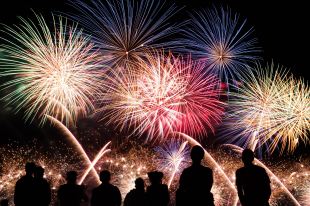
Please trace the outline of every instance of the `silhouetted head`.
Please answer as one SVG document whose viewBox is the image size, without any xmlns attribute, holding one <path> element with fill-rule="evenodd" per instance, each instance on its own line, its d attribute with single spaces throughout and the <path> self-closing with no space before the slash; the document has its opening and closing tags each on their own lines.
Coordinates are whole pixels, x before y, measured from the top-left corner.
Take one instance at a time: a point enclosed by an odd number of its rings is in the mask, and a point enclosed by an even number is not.
<svg viewBox="0 0 310 206">
<path fill-rule="evenodd" d="M 100 179 L 102 183 L 106 184 L 110 182 L 111 177 L 111 173 L 107 170 L 104 170 L 100 172 Z"/>
<path fill-rule="evenodd" d="M 244 149 L 242 153 L 242 160 L 245 165 L 249 165 L 252 164 L 252 163 L 254 159 L 254 152 L 252 150 L 248 149 Z"/>
<path fill-rule="evenodd" d="M 43 178 L 44 174 L 44 170 L 41 166 L 37 166 L 35 169 L 34 173 L 34 177 L 37 178 Z"/>
<path fill-rule="evenodd" d="M 139 190 L 144 190 L 144 185 L 145 187 L 144 183 L 144 180 L 141 178 L 137 178 L 135 181 L 135 188 Z"/>
<path fill-rule="evenodd" d="M 67 183 L 72 184 L 76 184 L 77 176 L 77 172 L 75 171 L 69 171 L 68 173 L 67 171 L 66 177 Z"/>
<path fill-rule="evenodd" d="M 31 175 L 32 176 L 36 167 L 35 163 L 31 162 L 27 162 L 25 166 L 26 175 Z"/>
<path fill-rule="evenodd" d="M 3 206 L 8 206 L 9 204 L 7 203 L 9 203 L 8 199 L 3 199 L 2 201 L 1 199 L 0 205 Z"/>
<path fill-rule="evenodd" d="M 163 176 L 163 173 L 158 171 L 151 171 L 153 172 L 149 172 L 148 175 L 150 181 L 152 185 L 155 184 L 160 184 L 162 180 Z"/>
<path fill-rule="evenodd" d="M 199 163 L 199 165 L 204 156 L 204 151 L 202 147 L 198 145 L 197 145 L 193 147 L 191 151 L 191 158 L 193 163 Z"/>
</svg>

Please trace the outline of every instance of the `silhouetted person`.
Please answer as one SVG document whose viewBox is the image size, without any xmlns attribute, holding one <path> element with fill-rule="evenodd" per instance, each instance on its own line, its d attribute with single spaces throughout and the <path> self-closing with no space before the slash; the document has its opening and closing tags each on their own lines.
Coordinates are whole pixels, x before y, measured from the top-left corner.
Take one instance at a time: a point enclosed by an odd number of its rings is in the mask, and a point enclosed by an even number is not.
<svg viewBox="0 0 310 206">
<path fill-rule="evenodd" d="M 124 206 L 146 206 L 146 197 L 144 180 L 141 178 L 137 178 L 135 181 L 135 189 L 132 189 L 126 196 L 124 202 Z"/>
<path fill-rule="evenodd" d="M 8 206 L 9 205 L 9 201 L 7 199 L 3 199 L 2 201 L 1 199 L 0 206 Z"/>
<path fill-rule="evenodd" d="M 28 162 L 27 164 L 26 162 L 25 168 L 26 174 L 17 181 L 15 186 L 14 201 L 15 206 L 28 206 L 33 205 L 34 196 L 33 191 L 34 183 L 33 176 L 34 170 L 36 166 L 33 162 Z"/>
<path fill-rule="evenodd" d="M 35 197 L 34 202 L 34 206 L 47 206 L 50 204 L 51 200 L 51 192 L 50 185 L 44 177 L 44 169 L 40 166 L 39 166 L 35 168 L 34 175 L 34 193 Z"/>
<path fill-rule="evenodd" d="M 67 184 L 61 185 L 58 191 L 58 198 L 60 205 L 61 206 L 80 206 L 81 202 L 83 201 L 87 201 L 87 197 L 84 191 L 84 189 L 81 185 L 77 185 L 76 183 L 77 177 L 77 172 L 75 171 L 68 171 L 67 174 L 66 181 L 67 179 Z"/>
<path fill-rule="evenodd" d="M 148 175 L 151 185 L 147 187 L 146 195 L 147 197 L 147 205 L 150 206 L 167 206 L 169 202 L 170 198 L 168 187 L 166 184 L 162 184 L 163 173 L 162 172 L 154 171 L 153 172 L 149 172 Z"/>
<path fill-rule="evenodd" d="M 213 173 L 211 169 L 207 167 L 201 165 L 201 162 L 204 156 L 204 151 L 202 147 L 198 146 L 194 146 L 191 151 L 192 165 L 184 170 L 180 177 L 179 183 L 179 187 L 176 194 L 176 206 L 188 206 L 192 205 L 207 206 L 213 206 L 214 204 L 213 193 L 212 195 L 211 190 L 213 183 Z"/>
<path fill-rule="evenodd" d="M 270 180 L 264 168 L 258 166 L 253 164 L 254 156 L 254 152 L 249 149 L 245 149 L 242 154 L 242 159 L 244 166 L 236 171 L 236 182 L 238 193 L 239 198 L 242 206 L 269 206 L 268 200 L 269 200 L 271 193 Z"/>
<path fill-rule="evenodd" d="M 100 179 L 102 183 L 96 188 L 92 191 L 91 206 L 120 206 L 121 204 L 121 194 L 118 188 L 110 183 L 111 175 L 109 171 L 108 170 L 104 170 L 100 172 Z"/>
</svg>

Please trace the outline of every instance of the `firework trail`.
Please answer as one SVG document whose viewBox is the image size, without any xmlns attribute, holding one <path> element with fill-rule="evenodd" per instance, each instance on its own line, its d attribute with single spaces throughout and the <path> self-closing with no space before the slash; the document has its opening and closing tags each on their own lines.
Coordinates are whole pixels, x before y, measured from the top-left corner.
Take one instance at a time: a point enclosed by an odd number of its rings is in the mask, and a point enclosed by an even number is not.
<svg viewBox="0 0 310 206">
<path fill-rule="evenodd" d="M 57 127 L 63 132 L 70 141 L 76 148 L 76 150 L 80 153 L 84 160 L 87 165 L 87 167 L 91 169 L 92 174 L 95 178 L 96 184 L 100 185 L 100 179 L 96 171 L 92 165 L 93 164 L 91 160 L 89 158 L 82 146 L 72 133 L 70 131 L 62 122 L 55 118 L 51 116 L 47 115 L 47 118 Z"/>
<path fill-rule="evenodd" d="M 78 184 L 82 184 L 85 179 L 91 170 L 95 170 L 95 168 L 94 168 L 97 163 L 102 157 L 106 153 L 111 151 L 112 150 L 108 149 L 107 148 L 111 142 L 110 140 L 106 145 L 104 145 L 97 155 L 96 155 L 94 159 L 85 171 L 83 175 L 79 181 L 78 180 Z"/>
<path fill-rule="evenodd" d="M 235 195 L 233 205 L 236 206 L 238 201 L 237 191 L 235 186 L 234 184 L 229 178 L 226 174 L 221 167 L 208 152 L 204 149 L 205 155 L 205 157 L 204 157 L 212 166 L 215 170 L 215 171 L 219 173 L 223 176 L 226 181 L 226 182 L 230 187 L 234 193 Z M 193 146 L 198 145 L 202 147 L 201 144 L 191 137 L 183 133 L 178 132 L 178 133 L 175 134 L 180 136 L 184 138 L 187 141 Z"/>
<path fill-rule="evenodd" d="M 261 146 L 266 145 L 269 151 L 273 152 L 281 146 L 281 153 L 286 149 L 290 152 L 294 151 L 300 141 L 305 142 L 309 142 L 308 135 L 310 127 L 310 111 L 309 88 L 300 80 L 295 79 L 282 69 L 276 68 L 272 64 L 264 69 L 258 66 L 257 73 L 248 75 L 247 80 L 235 92 L 231 92 L 231 98 L 229 103 L 230 107 L 226 123 L 228 129 L 223 136 L 230 138 L 232 142 L 242 146 L 251 148 L 253 151 Z"/>
<path fill-rule="evenodd" d="M 184 43 L 190 47 L 186 51 L 191 53 L 194 58 L 206 60 L 208 64 L 208 68 L 215 74 L 217 74 L 220 80 L 228 82 L 228 80 L 241 80 L 244 74 L 251 70 L 250 69 L 247 64 L 254 62 L 259 58 L 255 55 L 260 51 L 256 45 L 256 39 L 251 37 L 253 32 L 253 28 L 246 29 L 246 20 L 240 20 L 239 15 L 235 14 L 228 8 L 226 10 L 223 8 L 217 9 L 216 7 L 211 10 L 205 10 L 201 12 L 197 12 L 190 16 L 192 16 L 191 26 L 184 30 L 186 38 Z"/>
<path fill-rule="evenodd" d="M 254 164 L 255 163 L 260 166 L 264 168 L 265 170 L 266 168 L 267 173 L 273 177 L 274 181 L 276 181 L 285 192 L 291 199 L 294 203 L 295 205 L 300 206 L 299 202 L 296 199 L 286 187 L 276 175 L 266 166 L 259 160 L 255 158 Z"/>
<path fill-rule="evenodd" d="M 269 169 L 266 165 L 256 158 L 254 160 L 254 164 L 255 164 L 262 167 L 266 170 L 268 174 L 275 182 L 279 184 L 282 189 L 291 199 L 294 203 L 295 205 L 300 206 L 299 202 L 296 199 L 287 188 L 277 176 Z M 235 145 L 226 144 L 223 146 L 231 147 L 235 151 L 239 151 L 240 153 L 241 154 L 243 150 L 244 149 Z"/>
<path fill-rule="evenodd" d="M 198 62 L 193 62 L 190 58 L 186 60 L 181 58 L 177 58 L 172 55 L 159 54 L 155 55 L 149 55 L 146 60 L 139 63 L 139 72 L 134 69 L 120 73 L 116 72 L 112 76 L 107 91 L 101 99 L 104 105 L 101 109 L 103 114 L 103 118 L 108 124 L 115 123 L 122 129 L 127 128 L 129 124 L 133 130 L 133 134 L 143 135 L 147 134 L 147 140 L 159 140 L 163 141 L 171 132 L 179 131 L 198 136 L 206 135 L 209 130 L 214 131 L 214 126 L 220 122 L 223 111 L 224 103 L 219 100 L 219 91 L 217 88 L 218 81 L 215 77 L 204 72 L 204 67 L 202 63 Z"/>
<path fill-rule="evenodd" d="M 176 5 L 167 5 L 164 1 L 158 0 L 143 0 L 139 1 L 129 0 L 121 0 L 117 1 L 107 0 L 104 3 L 98 0 L 87 4 L 82 1 L 72 1 L 72 5 L 76 8 L 79 14 L 69 15 L 74 19 L 78 21 L 91 35 L 93 40 L 103 55 L 105 63 L 107 63 L 112 66 L 116 64 L 122 65 L 130 61 L 140 61 L 145 55 L 145 51 L 151 49 L 160 49 L 164 48 L 169 49 L 173 49 L 179 45 L 178 41 L 167 39 L 172 35 L 178 33 L 180 25 L 170 24 L 169 22 L 172 17 L 177 11 Z"/>
<path fill-rule="evenodd" d="M 182 162 L 186 161 L 187 157 L 189 153 L 189 149 L 187 146 L 188 141 L 186 141 L 181 144 L 176 142 L 172 142 L 162 147 L 158 147 L 154 149 L 159 155 L 158 161 L 159 167 L 159 169 L 164 171 L 170 173 L 170 177 L 168 181 L 168 187 L 169 189 L 177 173 L 182 170 L 182 167 L 184 170 L 184 163 Z"/>
<path fill-rule="evenodd" d="M 4 32 L 11 38 L 6 39 L 2 38 L 6 43 L 0 47 L 5 50 L 6 57 L 0 59 L 1 66 L 0 77 L 10 79 L 2 85 L 2 89 L 11 92 L 3 97 L 8 103 L 15 105 L 15 110 L 18 111 L 25 108 L 25 119 L 31 121 L 39 117 L 42 124 L 46 121 L 46 115 L 53 116 L 68 125 L 72 118 L 75 123 L 78 114 L 86 115 L 90 111 L 95 110 L 91 101 L 100 90 L 102 72 L 99 72 L 99 67 L 100 57 L 98 52 L 93 51 L 93 46 L 89 41 L 75 25 L 69 26 L 66 19 L 59 17 L 58 22 L 53 17 L 54 29 L 50 30 L 42 16 L 35 15 L 36 21 L 29 20 L 21 18 L 22 23 L 13 27 L 5 26 Z"/>
</svg>

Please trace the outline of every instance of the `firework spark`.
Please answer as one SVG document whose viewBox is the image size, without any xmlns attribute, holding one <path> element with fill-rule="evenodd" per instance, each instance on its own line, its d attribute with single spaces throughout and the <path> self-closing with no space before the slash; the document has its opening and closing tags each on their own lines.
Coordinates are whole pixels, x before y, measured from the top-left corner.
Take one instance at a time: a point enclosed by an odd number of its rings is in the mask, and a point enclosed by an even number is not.
<svg viewBox="0 0 310 206">
<path fill-rule="evenodd" d="M 309 174 L 307 174 L 306 177 L 307 177 L 306 182 L 302 183 L 303 190 L 302 197 L 302 202 L 304 206 L 310 206 L 310 188 L 309 184 L 310 186 L 309 177 L 308 179 Z"/>
<path fill-rule="evenodd" d="M 267 139 L 272 141 L 270 145 L 272 151 L 277 147 L 278 143 L 282 144 L 281 150 L 283 151 L 285 146 L 289 152 L 293 152 L 297 146 L 300 142 L 307 143 L 309 142 L 310 120 L 310 90 L 308 86 L 304 81 L 300 79 L 298 80 L 290 76 L 287 86 L 288 88 L 286 92 L 286 95 L 281 97 L 279 104 L 283 105 L 282 106 L 278 115 L 282 115 L 279 118 L 280 121 L 276 122 L 270 133 L 270 135 L 266 135 Z"/>
<path fill-rule="evenodd" d="M 187 159 L 189 155 L 189 148 L 187 145 L 188 142 L 186 141 L 181 144 L 177 142 L 173 141 L 171 143 L 167 144 L 166 143 L 163 147 L 159 147 L 155 148 L 155 150 L 159 155 L 158 161 L 159 169 L 167 173 L 170 173 L 170 177 L 168 183 L 168 187 L 169 189 L 175 177 L 178 173 L 183 170 L 186 164 L 183 163 L 189 162 L 187 160 Z"/>
<path fill-rule="evenodd" d="M 204 72 L 204 67 L 202 63 L 193 62 L 190 58 L 187 60 L 177 58 L 172 55 L 157 54 L 156 56 L 151 55 L 147 56 L 147 60 L 139 63 L 139 71 L 132 70 L 120 73 L 116 73 L 111 77 L 109 89 L 102 98 L 104 115 L 103 119 L 108 119 L 107 123 L 117 123 L 121 129 L 128 128 L 128 124 L 134 128 L 134 133 L 139 135 L 146 134 L 149 140 L 155 139 L 162 140 L 172 132 L 177 131 L 185 132 L 189 134 L 199 136 L 203 134 L 207 134 L 208 130 L 214 131 L 214 126 L 220 122 L 223 109 L 224 103 L 219 100 L 219 92 L 217 88 L 218 83 L 216 78 Z"/>
<path fill-rule="evenodd" d="M 62 184 L 66 182 L 64 176 L 65 173 L 70 170 L 74 170 L 79 171 L 80 166 L 79 161 L 75 153 L 68 154 L 68 149 L 66 154 L 60 154 L 59 152 L 61 151 L 60 147 L 63 146 L 61 142 L 57 142 L 57 147 L 51 146 L 51 150 L 46 150 L 46 148 L 41 146 L 35 141 L 21 147 L 13 145 L 2 145 L 0 151 L 1 155 L 0 176 L 0 199 L 8 199 L 11 204 L 8 205 L 13 206 L 13 199 L 15 184 L 20 177 L 24 175 L 24 169 L 26 162 L 33 161 L 38 165 L 44 168 L 45 172 L 44 178 L 46 178 L 50 184 L 52 191 L 52 202 L 55 202 L 56 198 L 56 189 Z"/>
<path fill-rule="evenodd" d="M 129 143 L 121 145 L 118 149 L 114 150 L 110 153 L 110 157 L 104 160 L 102 160 L 96 165 L 100 165 L 99 170 L 103 169 L 107 169 L 113 172 L 112 178 L 112 182 L 119 187 L 123 198 L 124 199 L 126 195 L 129 191 L 135 187 L 134 181 L 139 177 L 144 178 L 142 179 L 147 179 L 147 172 L 154 170 L 153 159 L 154 159 L 152 150 L 142 147 L 138 145 L 133 142 L 129 142 Z M 121 151 L 122 147 L 127 147 L 130 146 L 128 151 Z"/>
<path fill-rule="evenodd" d="M 85 170 L 85 166 L 82 159 L 75 150 L 68 150 L 67 145 L 61 141 L 51 145 L 49 150 L 37 143 L 31 142 L 28 146 L 2 146 L 0 149 L 1 156 L 0 175 L 0 199 L 8 198 L 12 204 L 14 188 L 16 182 L 24 172 L 24 166 L 27 161 L 33 161 L 45 168 L 45 176 L 49 181 L 52 187 L 53 205 L 56 200 L 56 190 L 60 185 L 65 183 L 64 174 L 68 171 L 75 170 L 82 175 Z M 111 151 L 108 158 L 100 158 L 95 166 L 97 171 L 104 169 L 109 169 L 112 174 L 112 182 L 120 188 L 123 198 L 134 186 L 134 181 L 138 176 L 147 179 L 147 172 L 156 169 L 154 163 L 156 162 L 157 156 L 152 148 L 148 147 L 144 147 L 134 142 L 124 142 Z M 309 184 L 310 166 L 309 157 L 305 157 L 303 161 L 296 162 L 294 158 L 290 160 L 286 158 L 282 160 L 274 161 L 264 161 L 264 165 L 270 169 L 278 179 L 275 178 L 269 173 L 271 181 L 272 193 L 270 204 L 274 206 L 292 204 L 293 202 L 290 197 L 284 190 L 283 184 L 302 205 L 308 205 L 309 195 Z M 218 167 L 214 166 L 208 156 L 201 164 L 211 165 L 214 170 L 214 183 L 212 189 L 215 201 L 215 205 L 232 205 L 236 198 L 235 193 L 232 192 L 232 188 L 228 186 L 228 178 L 231 182 L 235 182 L 235 171 L 242 166 L 240 155 L 223 148 L 209 149 L 209 155 L 217 161 Z M 173 196 L 174 189 L 178 187 L 178 181 L 173 181 L 170 190 L 172 198 Z M 164 182 L 168 183 L 171 173 L 170 171 L 163 170 L 165 175 Z M 87 186 L 89 193 L 95 185 L 93 181 L 89 181 Z M 191 145 L 196 143 L 193 139 L 187 139 Z M 219 168 L 226 174 L 227 178 L 222 175 Z M 277 181 L 283 182 L 282 187 Z M 114 141 L 112 145 L 116 145 Z M 233 147 L 237 150 L 237 146 Z M 240 147 L 238 149 L 242 151 Z"/>
<path fill-rule="evenodd" d="M 93 166 L 93 164 L 84 149 L 80 143 L 77 139 L 64 124 L 55 118 L 51 116 L 47 115 L 47 118 L 61 130 L 66 136 L 70 142 L 74 145 L 76 149 L 83 158 L 86 163 L 86 164 L 91 171 L 93 176 L 95 177 L 95 180 L 97 184 L 100 184 L 100 180 L 99 176 Z M 81 180 L 84 180 L 85 178 L 86 177 L 82 177 Z M 88 169 L 85 171 L 88 171 L 87 174 L 89 173 Z M 81 184 L 83 181 L 78 182 Z M 105 150 L 105 147 L 104 148 Z"/>
<path fill-rule="evenodd" d="M 94 108 L 91 100 L 99 91 L 102 73 L 98 72 L 99 66 L 99 56 L 97 52 L 93 51 L 93 45 L 89 42 L 89 38 L 83 36 L 81 31 L 75 25 L 71 26 L 67 25 L 67 20 L 59 17 L 58 21 L 54 19 L 54 29 L 50 30 L 43 17 L 35 14 L 37 22 L 21 18 L 22 23 L 11 28 L 6 26 L 4 31 L 10 38 L 3 40 L 7 43 L 1 47 L 6 51 L 8 58 L 1 58 L 1 67 L 0 76 L 10 79 L 2 85 L 2 88 L 11 92 L 3 97 L 10 104 L 15 105 L 15 111 L 25 109 L 25 119 L 31 121 L 37 118 L 41 119 L 41 123 L 44 123 L 47 115 L 55 117 L 68 125 L 71 120 L 74 122 L 79 114 L 85 115 Z"/>
<path fill-rule="evenodd" d="M 105 145 L 104 145 L 97 155 L 96 155 L 94 159 L 85 171 L 83 175 L 78 182 L 78 184 L 82 184 L 85 179 L 91 170 L 95 170 L 95 168 L 94 168 L 97 163 L 102 157 L 106 153 L 111 151 L 112 150 L 108 149 L 107 148 L 111 142 L 109 142 Z"/>
<path fill-rule="evenodd" d="M 185 35 L 187 38 L 184 42 L 189 46 L 189 50 L 195 58 L 206 60 L 209 64 L 209 68 L 216 74 L 218 75 L 221 80 L 226 81 L 230 79 L 242 79 L 242 75 L 249 71 L 248 63 L 253 62 L 259 58 L 255 55 L 259 50 L 256 45 L 256 39 L 251 37 L 253 30 L 252 28 L 248 29 L 245 28 L 246 20 L 240 21 L 239 16 L 235 14 L 229 9 L 219 8 L 221 9 L 213 8 L 213 10 L 198 12 L 192 16 L 192 26 L 185 30 Z"/>
<path fill-rule="evenodd" d="M 106 62 L 111 65 L 120 64 L 122 65 L 128 61 L 138 61 L 145 56 L 145 50 L 152 49 L 159 49 L 166 48 L 172 49 L 178 45 L 177 41 L 171 41 L 166 38 L 178 32 L 179 25 L 174 24 L 170 24 L 169 21 L 173 15 L 177 12 L 176 6 L 172 5 L 171 6 L 167 5 L 162 1 L 152 0 L 143 0 L 138 2 L 131 0 L 123 0 L 115 1 L 109 0 L 104 2 L 98 1 L 92 1 L 91 3 L 87 4 L 81 1 L 73 1 L 72 3 L 79 13 L 78 15 L 70 15 L 75 19 L 90 33 L 94 41 L 104 57 L 105 61 Z"/>
<path fill-rule="evenodd" d="M 304 142 L 308 141 L 307 135 L 310 128 L 309 89 L 301 80 L 297 81 L 284 70 L 276 68 L 272 64 L 265 69 L 259 67 L 257 74 L 252 74 L 248 76 L 248 80 L 241 87 L 237 88 L 236 92 L 231 93 L 231 101 L 229 102 L 231 110 L 228 116 L 227 121 L 229 131 L 226 135 L 233 139 L 232 142 L 236 142 L 240 145 L 251 148 L 253 150 L 265 144 L 271 152 L 278 148 L 281 142 L 281 153 L 286 149 L 290 152 L 294 151 L 300 139 Z"/>
</svg>

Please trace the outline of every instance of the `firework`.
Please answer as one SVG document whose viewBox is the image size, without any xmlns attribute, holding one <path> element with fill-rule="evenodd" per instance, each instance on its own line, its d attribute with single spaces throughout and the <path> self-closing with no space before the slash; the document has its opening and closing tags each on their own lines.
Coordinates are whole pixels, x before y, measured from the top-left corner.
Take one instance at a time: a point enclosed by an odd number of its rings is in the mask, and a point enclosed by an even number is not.
<svg viewBox="0 0 310 206">
<path fill-rule="evenodd" d="M 0 76 L 9 79 L 2 86 L 3 89 L 10 92 L 2 98 L 7 100 L 8 105 L 14 105 L 16 111 L 23 109 L 25 110 L 25 119 L 31 121 L 37 118 L 41 119 L 41 123 L 45 123 L 46 115 L 52 116 L 67 124 L 76 120 L 78 114 L 85 115 L 94 109 L 92 102 L 92 98 L 100 91 L 98 86 L 101 82 L 100 78 L 103 74 L 98 71 L 99 67 L 99 57 L 98 53 L 93 51 L 93 46 L 89 41 L 75 25 L 71 26 L 67 25 L 67 20 L 59 17 L 58 21 L 54 19 L 54 29 L 50 30 L 43 17 L 36 14 L 36 21 L 28 20 L 21 18 L 22 23 L 13 27 L 6 26 L 4 32 L 10 37 L 5 40 L 6 44 L 2 46 L 8 57 L 0 59 L 1 65 Z"/>
<path fill-rule="evenodd" d="M 142 177 L 145 181 L 147 178 L 147 172 L 154 170 L 153 162 L 154 156 L 152 150 L 140 146 L 133 142 L 128 142 L 113 150 L 110 154 L 109 158 L 100 161 L 97 165 L 102 165 L 96 167 L 100 170 L 107 169 L 112 172 L 112 183 L 119 187 L 123 198 L 124 199 L 126 195 L 131 189 L 135 188 L 134 182 L 137 178 Z M 122 149 L 127 147 L 131 149 L 122 152 Z"/>
<path fill-rule="evenodd" d="M 310 206 L 310 188 L 309 184 L 310 186 L 309 177 L 309 173 L 305 173 L 306 179 L 305 178 L 301 178 L 306 181 L 302 183 L 301 186 L 303 189 L 302 188 L 302 193 L 301 202 L 303 203 L 302 205 L 306 206 Z"/>
<path fill-rule="evenodd" d="M 190 58 L 186 60 L 174 57 L 173 55 L 158 54 L 154 56 L 149 54 L 146 60 L 139 63 L 140 70 L 133 69 L 120 73 L 117 72 L 111 77 L 109 89 L 102 97 L 104 115 L 103 119 L 107 119 L 107 123 L 116 123 L 121 129 L 128 128 L 128 125 L 135 129 L 133 133 L 140 135 L 146 134 L 149 140 L 162 140 L 172 132 L 177 131 L 181 131 L 191 135 L 200 136 L 207 133 L 209 130 L 214 131 L 214 126 L 220 122 L 223 109 L 224 103 L 219 100 L 219 92 L 217 88 L 217 79 L 213 76 L 208 74 L 203 71 L 204 65 L 199 62 L 193 62 Z"/>
<path fill-rule="evenodd" d="M 253 150 L 265 144 L 270 152 L 272 152 L 279 147 L 281 142 L 281 153 L 287 148 L 290 153 L 295 150 L 299 139 L 307 143 L 308 139 L 307 134 L 310 128 L 309 89 L 302 81 L 297 81 L 284 70 L 277 68 L 272 64 L 265 69 L 259 67 L 257 74 L 253 74 L 249 75 L 248 80 L 234 92 L 230 95 L 233 97 L 230 102 L 231 110 L 228 116 L 228 128 L 229 132 L 226 135 L 239 145 L 251 148 Z"/>
<path fill-rule="evenodd" d="M 91 170 L 93 175 L 94 175 L 96 183 L 99 184 L 100 184 L 100 179 L 94 167 L 92 162 L 85 151 L 80 143 L 75 136 L 71 133 L 69 129 L 58 120 L 56 118 L 49 116 L 47 116 L 48 119 L 65 134 L 69 141 L 73 144 L 76 149 L 81 155 L 86 163 L 86 164 L 90 171 Z M 82 181 L 79 181 L 80 185 L 83 182 L 86 176 L 81 178 Z M 89 173 L 88 169 L 85 171 L 88 171 L 87 174 Z M 104 148 L 105 150 L 105 147 Z"/>
<path fill-rule="evenodd" d="M 110 152 L 110 149 L 107 149 L 107 148 L 111 142 L 109 142 L 105 145 L 104 145 L 97 155 L 96 155 L 94 159 L 85 171 L 83 175 L 80 179 L 78 183 L 78 184 L 82 184 L 85 179 L 91 170 L 94 170 L 94 168 L 97 163 L 102 157 L 102 156 L 108 152 Z"/>
<path fill-rule="evenodd" d="M 81 166 L 79 163 L 79 158 L 74 158 L 77 157 L 75 152 L 70 154 L 68 150 L 66 150 L 66 154 L 61 153 L 60 147 L 63 146 L 61 142 L 57 142 L 57 147 L 51 146 L 51 150 L 47 151 L 45 147 L 39 146 L 38 142 L 32 142 L 28 145 L 24 145 L 23 147 L 11 145 L 5 146 L 2 145 L 0 151 L 3 156 L 1 157 L 0 174 L 0 199 L 7 199 L 13 204 L 13 199 L 15 184 L 20 177 L 24 175 L 24 170 L 26 162 L 33 161 L 38 165 L 44 168 L 45 172 L 44 178 L 46 178 L 50 184 L 52 191 L 52 202 L 55 202 L 56 198 L 56 191 L 60 185 L 65 183 L 65 173 L 70 170 L 74 170 L 78 171 Z"/>
<path fill-rule="evenodd" d="M 242 79 L 242 75 L 250 70 L 248 64 L 258 59 L 256 55 L 259 51 L 256 45 L 256 39 L 251 37 L 253 30 L 252 28 L 248 29 L 246 27 L 246 20 L 240 20 L 238 15 L 233 13 L 230 9 L 219 8 L 221 9 L 213 8 L 213 10 L 206 10 L 192 15 L 192 26 L 185 30 L 185 34 L 186 38 L 185 43 L 189 46 L 189 50 L 195 58 L 207 60 L 208 64 L 208 68 L 216 74 L 218 75 L 221 80 L 226 81 L 230 79 Z"/>
<path fill-rule="evenodd" d="M 174 5 L 166 5 L 163 1 L 151 0 L 133 1 L 135 0 L 122 0 L 116 1 L 108 0 L 103 3 L 100 1 L 92 1 L 91 3 L 87 4 L 81 1 L 75 1 L 71 4 L 78 10 L 79 14 L 70 16 L 79 22 L 91 35 L 93 40 L 101 52 L 104 58 L 104 61 L 110 65 L 123 64 L 129 61 L 138 61 L 145 56 L 145 51 L 149 49 L 158 49 L 167 48 L 172 49 L 178 45 L 177 41 L 171 41 L 166 38 L 178 32 L 179 25 L 169 23 L 170 18 L 178 11 Z"/>
<path fill-rule="evenodd" d="M 85 166 L 80 156 L 73 150 L 68 149 L 66 145 L 62 142 L 55 142 L 55 146 L 51 145 L 49 150 L 37 143 L 32 142 L 27 146 L 20 147 L 12 146 L 9 147 L 1 145 L 0 151 L 2 155 L 0 168 L 1 172 L 0 177 L 0 199 L 7 198 L 11 200 L 14 193 L 14 187 L 16 182 L 24 172 L 24 166 L 27 161 L 33 161 L 45 168 L 45 177 L 50 183 L 52 189 L 53 205 L 56 200 L 56 191 L 60 185 L 65 183 L 64 175 L 67 171 L 74 170 L 82 175 L 85 171 Z M 148 147 L 144 147 L 134 142 L 125 142 L 116 147 L 104 158 L 99 159 L 97 163 L 93 166 L 98 172 L 104 169 L 110 170 L 112 175 L 112 182 L 120 188 L 123 198 L 134 186 L 134 181 L 137 177 L 141 177 L 146 180 L 148 172 L 156 169 L 154 163 L 158 158 L 153 149 Z M 289 194 L 284 190 L 283 185 L 303 205 L 307 205 L 309 198 L 309 182 L 310 168 L 309 157 L 301 163 L 295 160 L 286 158 L 282 160 L 274 161 L 264 161 L 264 165 L 272 171 L 276 178 L 268 172 L 271 180 L 272 194 L 270 202 L 273 206 L 293 204 Z M 235 171 L 242 166 L 240 154 L 231 152 L 223 148 L 209 149 L 209 154 L 218 165 L 214 165 L 207 155 L 202 164 L 211 166 L 213 168 L 214 182 L 212 189 L 215 201 L 215 205 L 233 205 L 236 198 L 232 188 L 227 186 L 231 182 L 235 182 Z M 164 174 L 164 183 L 168 183 L 171 176 L 171 171 L 163 170 Z M 174 189 L 177 188 L 178 181 L 173 181 L 170 188 L 171 196 L 173 198 Z M 88 181 L 86 186 L 88 193 L 95 186 L 94 181 Z M 184 137 L 190 145 L 196 144 L 193 139 Z M 225 172 L 226 178 L 221 172 Z M 284 185 L 279 184 L 280 180 Z M 114 141 L 112 145 L 116 145 Z M 243 148 L 239 148 L 241 152 Z M 176 175 L 174 179 L 178 179 Z M 147 180 L 145 184 L 149 184 Z M 95 156 L 95 154 L 90 155 Z"/>
<path fill-rule="evenodd" d="M 180 173 L 185 167 L 186 166 L 186 162 L 188 162 L 189 152 L 189 148 L 187 145 L 188 142 L 186 141 L 181 144 L 178 142 L 173 141 L 168 144 L 166 144 L 162 147 L 158 147 L 154 149 L 159 155 L 158 161 L 159 169 L 167 173 L 170 173 L 170 177 L 168 183 L 168 187 L 169 189 L 176 175 Z"/>
<path fill-rule="evenodd" d="M 298 80 L 290 76 L 287 86 L 288 88 L 285 95 L 282 97 L 278 103 L 282 105 L 279 112 L 279 121 L 277 121 L 271 131 L 267 132 L 271 134 L 266 136 L 267 140 L 271 140 L 270 148 L 273 150 L 277 147 L 278 143 L 282 143 L 281 152 L 286 148 L 290 153 L 294 151 L 300 142 L 307 143 L 309 142 L 310 120 L 310 91 L 308 85 L 304 81 L 300 79 Z"/>
</svg>

